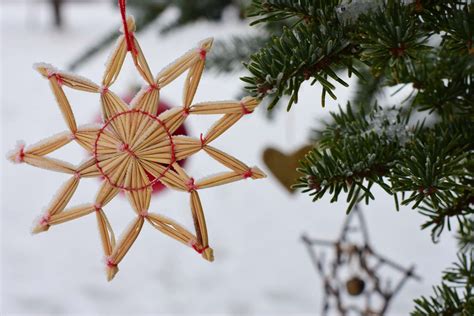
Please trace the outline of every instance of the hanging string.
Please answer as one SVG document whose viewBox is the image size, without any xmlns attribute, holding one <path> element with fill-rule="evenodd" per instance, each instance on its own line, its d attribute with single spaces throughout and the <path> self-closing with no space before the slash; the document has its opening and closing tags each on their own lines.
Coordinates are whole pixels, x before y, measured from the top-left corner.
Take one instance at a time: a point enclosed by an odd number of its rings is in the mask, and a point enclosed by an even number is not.
<svg viewBox="0 0 474 316">
<path fill-rule="evenodd" d="M 126 12 L 126 0 L 118 0 L 118 2 L 121 14 L 124 31 L 127 47 L 127 51 L 130 51 L 135 57 L 137 54 L 137 50 L 135 46 L 133 37 L 133 33 L 130 33 L 127 25 Z"/>
</svg>

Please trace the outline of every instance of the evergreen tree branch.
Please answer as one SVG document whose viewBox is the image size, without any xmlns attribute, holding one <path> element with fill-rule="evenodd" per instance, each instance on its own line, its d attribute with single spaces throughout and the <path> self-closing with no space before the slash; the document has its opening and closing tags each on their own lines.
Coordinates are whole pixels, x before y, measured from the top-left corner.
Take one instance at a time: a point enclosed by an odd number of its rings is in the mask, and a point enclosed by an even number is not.
<svg viewBox="0 0 474 316">
<path fill-rule="evenodd" d="M 414 315 L 474 315 L 473 281 L 474 207 L 474 102 L 473 96 L 474 68 L 474 21 L 472 1 L 441 0 L 383 1 L 253 0 L 250 15 L 255 18 L 253 24 L 269 25 L 282 20 L 293 26 L 270 41 L 251 57 L 246 66 L 250 74 L 242 79 L 255 97 L 270 100 L 270 108 L 284 96 L 289 96 L 288 109 L 297 102 L 300 87 L 306 79 L 323 86 L 322 106 L 327 93 L 334 98 L 335 82 L 348 86 L 338 75 L 342 71 L 354 72 L 366 81 L 358 80 L 354 105 L 332 114 L 332 121 L 314 135 L 319 144 L 300 162 L 302 176 L 296 185 L 316 201 L 328 195 L 333 203 L 345 192 L 349 212 L 356 203 L 373 199 L 372 189 L 376 184 L 394 197 L 396 208 L 399 203 L 418 209 L 427 219 L 422 228 L 431 229 L 432 240 L 437 240 L 445 228 L 451 229 L 451 221 L 457 222 L 459 246 L 467 254 L 459 254 L 459 262 L 444 273 L 442 284 L 434 288 L 434 296 L 417 300 Z M 377 92 L 396 85 L 411 88 L 409 96 L 396 107 L 385 108 L 375 105 Z"/>
<path fill-rule="evenodd" d="M 297 1 L 291 0 L 267 0 L 263 1 L 259 0 L 253 0 L 251 5 L 248 9 L 247 17 L 259 17 L 250 24 L 253 25 L 269 22 L 273 22 L 291 19 L 296 19 L 296 24 L 303 21 L 308 22 L 316 22 L 318 17 L 326 16 L 329 12 L 334 11 L 334 7 L 339 4 L 340 0 L 301 0 Z M 318 14 L 317 11 L 322 11 L 323 14 Z"/>
<path fill-rule="evenodd" d="M 348 212 L 354 204 L 363 199 L 368 203 L 373 197 L 371 187 L 376 183 L 393 197 L 398 208 L 398 193 L 403 197 L 401 205 L 410 205 L 429 218 L 422 228 L 431 228 L 433 239 L 438 238 L 446 224 L 450 230 L 449 220 L 454 217 L 459 219 L 468 214 L 474 214 L 473 166 L 472 157 L 474 153 L 469 135 L 474 135 L 473 125 L 463 121 L 458 121 L 448 124 L 441 123 L 431 128 L 427 128 L 420 124 L 407 128 L 408 117 L 396 108 L 386 109 L 376 106 L 372 112 L 366 115 L 364 109 L 355 113 L 349 104 L 344 112 L 341 108 L 339 113 L 332 113 L 334 123 L 325 127 L 319 136 L 319 146 L 301 161 L 301 171 L 304 175 L 295 186 L 303 189 L 303 193 L 309 193 L 314 202 L 327 194 L 331 195 L 331 202 L 337 201 L 340 193 L 347 192 Z"/>
<path fill-rule="evenodd" d="M 443 274 L 443 281 L 440 286 L 433 287 L 434 294 L 430 298 L 422 297 L 415 300 L 415 310 L 410 314 L 413 316 L 427 316 L 440 315 L 445 316 L 452 315 L 469 316 L 474 314 L 474 274 L 473 251 L 466 254 L 458 254 L 458 261 L 453 267 L 446 270 Z"/>
<path fill-rule="evenodd" d="M 342 38 L 342 33 L 338 27 L 331 28 L 317 27 L 310 29 L 301 24 L 292 29 L 286 27 L 281 36 L 272 38 L 272 42 L 250 57 L 250 62 L 245 65 L 252 75 L 240 78 L 247 84 L 246 88 L 256 97 L 261 98 L 268 96 L 273 97 L 268 109 L 272 109 L 282 96 L 287 95 L 291 97 L 288 105 L 288 109 L 298 101 L 298 93 L 302 83 L 307 80 L 313 78 L 312 83 L 320 82 L 323 88 L 322 101 L 324 106 L 326 92 L 334 99 L 338 98 L 334 95 L 335 85 L 329 81 L 333 80 L 345 86 L 349 85 L 336 74 L 335 69 L 343 67 L 347 69 L 349 74 L 358 72 L 353 66 L 353 56 L 355 47 Z"/>
<path fill-rule="evenodd" d="M 308 192 L 314 201 L 321 198 L 327 193 L 332 195 L 331 202 L 337 201 L 340 192 L 346 192 L 349 204 L 348 211 L 359 201 L 365 198 L 366 202 L 374 198 L 370 190 L 373 184 L 377 184 L 390 194 L 393 194 L 392 187 L 385 182 L 391 176 L 391 172 L 402 156 L 406 155 L 407 146 L 420 131 L 419 126 L 411 129 L 406 128 L 406 119 L 402 117 L 400 110 L 396 108 L 384 109 L 376 105 L 371 113 L 365 114 L 364 110 L 353 112 L 352 107 L 349 103 L 345 112 L 341 108 L 339 113 L 331 113 L 335 124 L 326 127 L 321 135 L 318 148 L 314 149 L 301 163 L 302 168 L 300 170 L 305 176 L 301 177 L 296 187 L 303 188 L 303 192 Z"/>
<path fill-rule="evenodd" d="M 205 66 L 217 72 L 235 72 L 244 69 L 243 63 L 248 61 L 248 56 L 252 54 L 260 48 L 262 42 L 266 42 L 268 40 L 268 36 L 264 35 L 255 35 L 251 36 L 247 35 L 248 36 L 235 36 L 229 40 L 221 41 L 216 41 Z"/>
<path fill-rule="evenodd" d="M 461 219 L 462 225 L 460 225 L 458 230 L 457 237 L 459 245 L 460 251 L 467 252 L 472 251 L 470 252 L 474 251 L 474 215 L 470 214 L 470 215 Z"/>
</svg>

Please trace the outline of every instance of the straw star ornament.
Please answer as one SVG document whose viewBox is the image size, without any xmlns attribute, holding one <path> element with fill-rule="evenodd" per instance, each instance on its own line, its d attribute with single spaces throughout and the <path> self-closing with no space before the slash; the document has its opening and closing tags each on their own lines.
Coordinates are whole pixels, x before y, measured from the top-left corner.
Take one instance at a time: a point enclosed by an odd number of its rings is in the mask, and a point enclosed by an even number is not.
<svg viewBox="0 0 474 316">
<path fill-rule="evenodd" d="M 34 67 L 48 80 L 70 131 L 61 133 L 29 147 L 21 146 L 8 156 L 14 162 L 23 162 L 38 167 L 67 174 L 71 176 L 53 199 L 44 214 L 34 228 L 33 233 L 44 232 L 53 226 L 95 213 L 106 262 L 107 279 L 111 280 L 118 271 L 118 266 L 138 236 L 145 221 L 163 233 L 192 248 L 208 261 L 213 261 L 213 250 L 209 244 L 205 219 L 199 196 L 198 190 L 249 178 L 258 179 L 266 176 L 257 166 L 252 168 L 235 158 L 209 145 L 215 139 L 222 134 L 245 115 L 251 113 L 259 104 L 254 98 L 246 97 L 240 101 L 208 102 L 193 104 L 193 98 L 197 89 L 205 63 L 206 55 L 212 46 L 212 39 L 203 40 L 196 48 L 186 53 L 160 72 L 156 77 L 152 75 L 142 51 L 133 34 L 135 25 L 132 17 L 126 18 L 122 9 L 124 27 L 108 62 L 101 86 L 81 77 L 58 70 L 47 64 L 38 64 Z M 195 228 L 195 235 L 170 218 L 149 211 L 152 187 L 158 180 L 172 189 L 190 194 L 191 210 Z M 103 123 L 99 125 L 77 126 L 72 109 L 64 92 L 63 87 L 100 94 Z M 135 96 L 129 106 L 109 89 L 117 78 L 129 51 L 138 72 L 148 85 Z M 104 210 L 105 206 L 121 191 L 125 191 L 136 217 L 117 242 Z M 196 181 L 188 175 L 177 162 L 202 150 L 231 171 Z M 187 75 L 184 86 L 182 107 L 172 109 L 156 116 L 160 90 L 187 71 Z M 223 115 L 207 133 L 197 138 L 172 135 L 189 115 L 209 115 L 214 114 Z M 81 179 L 92 177 L 104 178 L 94 202 L 88 204 L 66 208 Z M 50 153 L 73 141 L 75 141 L 91 154 L 91 158 L 78 166 L 46 156 Z M 151 181 L 147 174 L 154 176 Z"/>
</svg>

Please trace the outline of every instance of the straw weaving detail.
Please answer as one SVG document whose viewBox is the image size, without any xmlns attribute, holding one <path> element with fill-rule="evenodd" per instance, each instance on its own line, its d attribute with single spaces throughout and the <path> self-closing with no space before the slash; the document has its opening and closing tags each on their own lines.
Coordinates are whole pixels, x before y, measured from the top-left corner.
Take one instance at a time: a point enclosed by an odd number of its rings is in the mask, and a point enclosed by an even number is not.
<svg viewBox="0 0 474 316">
<path fill-rule="evenodd" d="M 87 79 L 56 69 L 48 64 L 38 64 L 34 67 L 48 80 L 69 130 L 26 148 L 22 145 L 9 155 L 9 159 L 18 163 L 23 162 L 38 167 L 71 175 L 34 228 L 33 233 L 46 232 L 50 227 L 94 213 L 97 219 L 101 241 L 106 260 L 107 279 L 111 280 L 118 271 L 118 266 L 138 236 L 145 221 L 161 232 L 192 248 L 208 261 L 213 261 L 213 250 L 209 245 L 206 224 L 198 190 L 249 178 L 258 179 L 266 176 L 258 167 L 250 167 L 237 159 L 209 145 L 215 139 L 222 134 L 245 115 L 251 113 L 259 104 L 254 98 L 246 97 L 239 101 L 208 102 L 192 104 L 204 68 L 206 56 L 212 45 L 212 39 L 203 40 L 197 48 L 186 53 L 154 77 L 151 72 L 141 49 L 134 35 L 135 25 L 132 16 L 126 19 L 127 28 L 119 38 L 107 65 L 101 85 L 96 84 Z M 156 181 L 160 181 L 169 188 L 185 192 L 190 196 L 191 211 L 195 228 L 194 234 L 172 219 L 149 211 L 152 187 Z M 100 95 L 103 124 L 96 126 L 77 126 L 71 106 L 64 92 L 64 87 Z M 138 72 L 148 85 L 135 96 L 129 106 L 109 89 L 118 76 L 129 51 Z M 135 213 L 135 218 L 118 242 L 104 211 L 105 207 L 123 189 Z M 202 150 L 231 171 L 196 181 L 185 172 L 177 162 Z M 186 71 L 187 75 L 184 87 L 182 107 L 172 109 L 155 116 L 160 90 Z M 207 115 L 218 114 L 224 115 L 206 134 L 196 138 L 172 135 L 183 123 L 189 115 Z M 88 204 L 66 208 L 81 178 L 98 177 L 104 179 L 94 201 Z M 74 140 L 91 154 L 91 158 L 77 167 L 46 155 L 66 145 Z M 151 181 L 147 174 L 154 175 Z"/>
</svg>

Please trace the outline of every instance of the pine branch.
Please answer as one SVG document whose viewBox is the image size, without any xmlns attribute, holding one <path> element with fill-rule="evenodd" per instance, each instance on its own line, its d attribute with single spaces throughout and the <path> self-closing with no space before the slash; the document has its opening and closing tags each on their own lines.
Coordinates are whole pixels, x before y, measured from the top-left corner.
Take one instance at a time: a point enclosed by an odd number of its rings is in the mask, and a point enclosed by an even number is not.
<svg viewBox="0 0 474 316">
<path fill-rule="evenodd" d="M 272 109 L 284 95 L 290 96 L 287 111 L 298 101 L 298 93 L 301 85 L 305 80 L 313 79 L 311 85 L 320 82 L 323 88 L 322 99 L 323 107 L 327 93 L 334 99 L 337 99 L 333 91 L 335 87 L 331 82 L 331 78 L 344 86 L 348 85 L 334 72 L 342 67 L 348 69 L 349 77 L 353 71 L 358 74 L 357 70 L 352 66 L 352 55 L 356 50 L 343 36 L 343 25 L 339 22 L 334 9 L 339 1 L 303 0 L 298 1 L 280 0 L 260 1 L 254 0 L 249 11 L 249 16 L 260 16 L 253 24 L 295 19 L 293 28 L 285 28 L 282 35 L 274 38 L 258 52 L 251 56 L 251 61 L 246 66 L 252 75 L 240 79 L 249 84 L 246 88 L 255 96 L 262 98 L 272 95 L 268 109 Z"/>
<path fill-rule="evenodd" d="M 422 225 L 422 229 L 431 228 L 432 239 L 436 242 L 444 229 L 446 225 L 449 231 L 451 228 L 451 224 L 450 222 L 452 218 L 456 219 L 459 226 L 459 239 L 461 243 L 461 249 L 467 247 L 472 237 L 472 223 L 465 218 L 474 215 L 474 190 L 466 190 L 462 195 L 453 197 L 449 203 L 443 203 L 443 207 L 437 208 L 431 203 L 426 203 L 426 206 L 420 206 L 420 213 L 430 218 L 429 220 Z"/>
<path fill-rule="evenodd" d="M 474 251 L 474 215 L 471 214 L 471 215 L 461 219 L 461 224 L 459 227 L 457 235 L 460 251 L 467 252 L 472 251 L 470 252 Z"/>
<path fill-rule="evenodd" d="M 459 254 L 457 263 L 453 267 L 446 270 L 443 275 L 443 281 L 440 286 L 433 287 L 434 295 L 428 298 L 424 297 L 415 300 L 415 310 L 410 314 L 413 316 L 452 315 L 469 316 L 474 314 L 474 274 L 473 251 L 466 254 Z"/>
<path fill-rule="evenodd" d="M 361 60 L 367 63 L 372 69 L 374 75 L 379 76 L 387 70 L 389 70 L 392 77 L 398 79 L 401 72 L 413 73 L 415 61 L 423 56 L 431 48 L 425 44 L 430 35 L 419 27 L 419 23 L 415 17 L 410 6 L 406 6 L 398 1 L 394 1 L 383 7 L 375 11 L 366 13 L 360 17 L 356 34 L 353 34 L 353 41 L 360 43 L 362 49 L 361 56 Z"/>
<path fill-rule="evenodd" d="M 354 91 L 352 99 L 353 104 L 358 105 L 365 106 L 373 104 L 377 101 L 377 96 L 383 91 L 383 87 L 386 83 L 386 79 L 383 75 L 375 76 L 370 72 L 370 68 L 364 64 L 361 63 L 361 65 L 357 67 L 362 76 L 361 78 L 357 78 L 357 80 L 353 88 Z M 364 108 L 365 112 L 369 110 L 368 108 Z"/>
<path fill-rule="evenodd" d="M 311 29 L 301 24 L 292 29 L 286 27 L 281 36 L 272 38 L 272 42 L 250 57 L 250 62 L 245 65 L 252 75 L 240 78 L 249 85 L 245 86 L 255 97 L 262 98 L 269 96 L 273 97 L 268 109 L 272 109 L 282 96 L 287 95 L 291 97 L 288 105 L 288 109 L 298 101 L 298 93 L 302 83 L 307 80 L 313 78 L 312 83 L 320 82 L 323 88 L 322 101 L 324 106 L 326 92 L 334 99 L 338 98 L 333 93 L 335 86 L 329 80 L 333 80 L 345 86 L 349 85 L 336 74 L 335 69 L 343 67 L 348 69 L 349 76 L 352 72 L 358 73 L 351 63 L 355 48 L 346 40 L 342 36 L 342 32 L 338 26 L 328 28 L 315 26 Z"/>
<path fill-rule="evenodd" d="M 284 0 L 262 1 L 254 0 L 250 16 L 260 16 L 254 23 L 296 19 L 295 25 L 291 30 L 285 29 L 282 36 L 274 38 L 258 52 L 251 56 L 251 62 L 246 65 L 251 75 L 241 79 L 249 84 L 246 88 L 255 96 L 259 98 L 271 97 L 270 109 L 284 95 L 289 95 L 288 109 L 298 101 L 298 93 L 301 85 L 305 80 L 312 79 L 312 84 L 319 82 L 323 89 L 321 100 L 323 107 L 327 93 L 335 100 L 333 80 L 345 86 L 349 85 L 336 74 L 336 70 L 346 69 L 349 76 L 353 73 L 360 75 L 358 71 L 353 65 L 355 60 L 367 63 L 376 77 L 388 73 L 397 84 L 402 73 L 414 73 L 414 63 L 423 57 L 431 48 L 425 44 L 430 34 L 420 28 L 417 16 L 413 14 L 413 8 L 393 1 L 386 5 L 369 6 L 370 10 L 351 19 L 338 15 L 338 1 L 320 1 L 316 0 L 292 1 Z"/>
<path fill-rule="evenodd" d="M 469 135 L 474 135 L 474 126 L 466 121 L 458 121 L 448 124 L 441 123 L 432 128 L 425 128 L 422 123 L 407 129 L 408 116 L 404 116 L 400 110 L 395 108 L 385 110 L 377 105 L 369 116 L 362 110 L 355 114 L 349 104 L 345 111 L 340 110 L 338 114 L 332 113 L 334 124 L 326 126 L 320 135 L 318 148 L 313 150 L 301 163 L 301 171 L 305 176 L 301 177 L 296 187 L 303 188 L 303 193 L 309 193 L 314 202 L 327 194 L 332 195 L 331 202 L 337 201 L 340 193 L 347 192 L 348 212 L 356 202 L 365 199 L 367 204 L 373 197 L 370 189 L 375 183 L 393 196 L 398 208 L 398 194 L 410 194 L 402 200 L 401 205 L 411 205 L 413 209 L 419 207 L 421 213 L 429 218 L 422 228 L 432 228 L 433 238 L 437 238 L 447 224 L 450 229 L 449 218 L 457 218 L 474 213 L 473 206 L 474 195 L 472 174 L 474 170 L 472 160 L 473 150 Z"/>
<path fill-rule="evenodd" d="M 295 23 L 299 23 L 303 21 L 308 22 L 318 22 L 317 18 L 326 15 L 332 11 L 334 11 L 334 7 L 339 4 L 340 0 L 300 0 L 296 1 L 292 0 L 253 0 L 251 5 L 248 9 L 247 17 L 259 17 L 250 24 L 253 25 L 269 22 L 273 22 L 291 19 L 296 19 Z M 317 14 L 318 11 L 322 12 L 324 14 Z"/>
<path fill-rule="evenodd" d="M 355 105 L 332 115 L 332 120 L 321 130 L 314 133 L 319 145 L 300 162 L 302 176 L 297 185 L 315 201 L 328 195 L 333 203 L 345 192 L 349 212 L 356 203 L 363 200 L 367 203 L 373 198 L 372 189 L 375 183 L 394 197 L 396 208 L 400 203 L 417 209 L 427 218 L 422 227 L 431 229 L 432 239 L 436 240 L 445 228 L 451 229 L 451 220 L 457 222 L 459 243 L 462 251 L 471 251 L 474 244 L 474 144 L 474 91 L 474 21 L 472 1 L 441 0 L 383 1 L 253 0 L 250 15 L 255 18 L 253 24 L 270 25 L 282 20 L 292 25 L 252 55 L 246 67 L 251 74 L 241 79 L 247 83 L 247 89 L 256 97 L 270 101 L 270 108 L 284 96 L 289 96 L 288 109 L 298 101 L 299 89 L 306 79 L 322 85 L 322 106 L 327 93 L 334 98 L 335 82 L 348 86 L 338 75 L 342 71 L 354 72 L 366 81 L 358 80 Z M 418 298 L 414 315 L 474 315 L 473 280 L 473 253 L 459 255 L 459 263 L 444 273 L 444 282 L 434 289 L 435 296 Z M 377 101 L 377 92 L 400 84 L 398 91 L 411 88 L 409 96 L 396 107 L 370 106 Z"/>
<path fill-rule="evenodd" d="M 470 6 L 465 6 L 448 11 L 448 15 L 440 15 L 440 25 L 442 25 L 442 30 L 447 33 L 443 38 L 443 46 L 452 51 L 460 51 L 466 55 L 470 55 L 474 54 L 474 8 L 471 4 Z"/>
<path fill-rule="evenodd" d="M 339 113 L 332 113 L 335 125 L 330 125 L 322 132 L 318 148 L 313 150 L 301 163 L 302 168 L 300 170 L 305 176 L 300 178 L 298 183 L 295 187 L 303 188 L 303 193 L 308 192 L 314 201 L 321 198 L 327 193 L 332 195 L 331 202 L 337 201 L 341 192 L 347 192 L 348 211 L 359 201 L 365 198 L 367 204 L 374 197 L 370 191 L 373 184 L 377 184 L 389 193 L 393 195 L 392 188 L 386 184 L 387 177 L 391 176 L 391 171 L 407 152 L 407 146 L 419 132 L 419 126 L 412 129 L 406 129 L 407 120 L 403 118 L 399 109 L 393 108 L 386 110 L 376 105 L 368 115 L 363 111 L 354 113 L 349 103 L 345 112 L 341 108 Z"/>
<path fill-rule="evenodd" d="M 415 96 L 412 103 L 413 108 L 423 111 L 435 112 L 446 119 L 450 120 L 458 116 L 469 117 L 474 117 L 474 100 L 471 96 L 474 94 L 472 82 L 474 81 L 474 57 L 463 55 L 461 50 L 457 54 L 442 47 L 434 50 L 422 60 L 416 64 L 414 74 L 403 74 L 406 83 L 412 83 Z"/>
<path fill-rule="evenodd" d="M 408 154 L 402 157 L 393 171 L 391 178 L 393 185 L 393 190 L 401 192 L 412 192 L 410 196 L 403 201 L 403 205 L 412 204 L 413 209 L 417 207 L 424 201 L 438 210 L 442 203 L 450 200 L 452 196 L 452 191 L 459 191 L 469 188 L 461 179 L 466 179 L 470 178 L 468 171 L 468 159 L 469 152 L 466 152 L 462 146 L 458 146 L 458 140 L 447 137 L 443 130 L 443 126 L 439 125 L 420 136 L 409 149 Z"/>
<path fill-rule="evenodd" d="M 248 61 L 248 56 L 252 54 L 260 48 L 261 43 L 268 40 L 268 36 L 264 35 L 256 35 L 252 36 L 246 35 L 248 36 L 235 36 L 228 40 L 215 42 L 215 43 L 205 66 L 217 72 L 235 72 L 244 69 L 243 63 Z"/>
</svg>

